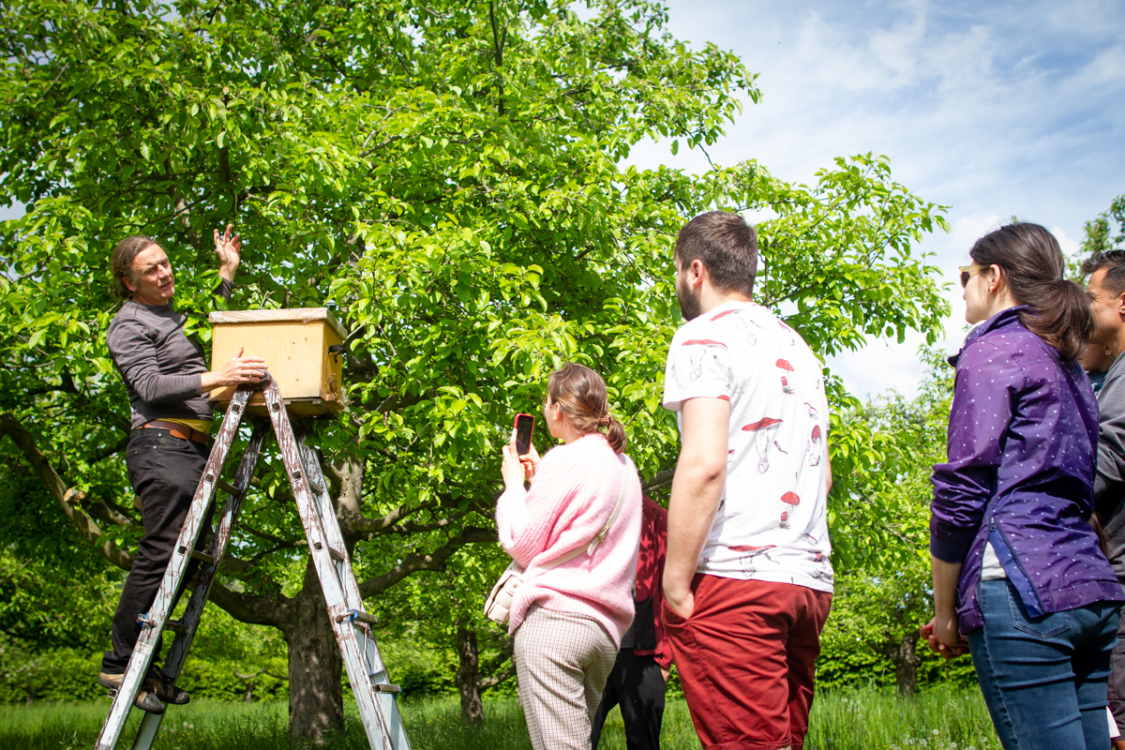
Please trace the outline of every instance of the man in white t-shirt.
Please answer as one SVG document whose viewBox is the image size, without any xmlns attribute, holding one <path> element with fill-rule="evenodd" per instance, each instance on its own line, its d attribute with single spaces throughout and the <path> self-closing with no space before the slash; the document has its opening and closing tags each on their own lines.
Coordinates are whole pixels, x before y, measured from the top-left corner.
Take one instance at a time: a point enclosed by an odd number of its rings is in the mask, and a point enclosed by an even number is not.
<svg viewBox="0 0 1125 750">
<path fill-rule="evenodd" d="M 667 558 L 664 579 L 666 629 L 696 729 L 704 748 L 802 748 L 814 691 L 814 662 L 820 651 L 819 636 L 830 610 L 833 581 L 825 501 L 832 478 L 827 449 L 828 410 L 821 364 L 800 336 L 773 313 L 751 301 L 758 259 L 755 231 L 737 214 L 713 211 L 696 217 L 679 232 L 675 253 L 678 299 L 686 322 L 673 337 L 665 371 L 664 406 L 678 413 L 682 445 L 669 502 Z"/>
</svg>

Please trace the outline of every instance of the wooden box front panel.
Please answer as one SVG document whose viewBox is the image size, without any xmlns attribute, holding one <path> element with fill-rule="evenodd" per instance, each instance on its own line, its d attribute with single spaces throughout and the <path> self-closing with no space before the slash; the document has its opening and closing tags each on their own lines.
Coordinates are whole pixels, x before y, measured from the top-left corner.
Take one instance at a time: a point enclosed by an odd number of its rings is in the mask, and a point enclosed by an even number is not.
<svg viewBox="0 0 1125 750">
<path fill-rule="evenodd" d="M 342 355 L 328 353 L 329 346 L 341 344 L 343 340 L 336 328 L 323 319 L 306 321 L 298 320 L 279 320 L 214 323 L 212 331 L 212 369 L 220 368 L 243 348 L 243 356 L 256 356 L 265 359 L 268 370 L 277 381 L 281 394 L 295 415 L 308 416 L 339 412 L 342 408 Z M 233 395 L 234 387 L 212 391 L 211 402 L 223 409 Z M 257 393 L 251 400 L 251 406 L 264 404 L 264 397 Z"/>
</svg>

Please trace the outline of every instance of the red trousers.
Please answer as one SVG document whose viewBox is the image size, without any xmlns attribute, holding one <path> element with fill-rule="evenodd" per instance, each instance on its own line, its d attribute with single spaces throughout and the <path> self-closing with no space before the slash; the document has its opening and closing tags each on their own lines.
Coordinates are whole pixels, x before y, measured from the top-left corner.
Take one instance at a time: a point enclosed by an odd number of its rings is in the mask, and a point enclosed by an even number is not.
<svg viewBox="0 0 1125 750">
<path fill-rule="evenodd" d="M 814 664 L 820 650 L 819 636 L 830 611 L 831 594 L 796 585 L 724 578 L 699 574 L 693 579 L 694 609 L 687 621 L 664 604 L 664 624 L 696 731 L 705 750 L 776 750 L 790 746 L 796 750 L 802 749 L 814 692 Z"/>
</svg>

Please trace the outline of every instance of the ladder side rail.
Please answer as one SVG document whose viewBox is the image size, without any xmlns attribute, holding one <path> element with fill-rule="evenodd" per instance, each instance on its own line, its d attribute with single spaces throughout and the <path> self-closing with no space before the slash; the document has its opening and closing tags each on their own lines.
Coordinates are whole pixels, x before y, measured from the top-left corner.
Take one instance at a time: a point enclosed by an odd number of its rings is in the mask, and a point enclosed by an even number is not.
<svg viewBox="0 0 1125 750">
<path fill-rule="evenodd" d="M 363 611 L 362 600 L 354 574 L 348 575 L 352 570 L 352 562 L 328 490 L 328 486 L 324 478 L 319 457 L 315 449 L 305 443 L 305 438 L 302 434 L 298 440 L 298 447 L 315 501 L 321 524 L 330 547 L 342 553 L 343 560 L 335 560 L 345 598 L 345 603 L 349 608 Z"/>
<path fill-rule="evenodd" d="M 355 576 L 350 555 L 345 544 L 323 474 L 320 459 L 315 449 L 308 445 L 303 434 L 298 440 L 298 446 L 309 483 L 317 500 L 319 515 L 330 547 L 343 553 L 343 560 L 332 558 L 344 593 L 346 609 L 366 613 Z M 355 632 L 368 681 L 375 686 L 375 699 L 381 706 L 385 723 L 390 727 L 392 740 L 396 750 L 408 750 L 410 746 L 400 714 L 395 694 L 379 691 L 377 686 L 389 684 L 390 680 L 373 632 L 369 624 L 355 618 L 349 617 Z"/>
<path fill-rule="evenodd" d="M 327 605 L 328 614 L 353 690 L 370 747 L 395 750 L 383 713 L 374 696 L 356 635 L 346 611 L 344 596 L 309 485 L 298 445 L 280 392 L 274 382 L 266 390 L 267 408 L 306 535 L 310 552 Z"/>
<path fill-rule="evenodd" d="M 234 485 L 236 492 L 229 495 L 208 551 L 213 560 L 201 566 L 195 585 L 181 621 L 185 630 L 177 633 L 162 668 L 170 683 L 174 685 L 182 669 L 203 613 L 211 585 L 223 557 L 241 506 L 248 492 L 267 432 L 267 425 L 256 425 L 236 474 Z M 132 750 L 150 750 L 160 727 L 164 714 L 145 713 L 132 746 Z"/>
<path fill-rule="evenodd" d="M 239 390 L 235 395 L 224 419 L 214 446 L 207 461 L 153 605 L 148 612 L 121 684 L 96 744 L 97 750 L 111 750 L 116 746 L 138 690 L 147 672 L 155 650 L 159 645 L 163 629 L 215 493 L 218 479 L 235 436 L 250 392 Z"/>
</svg>

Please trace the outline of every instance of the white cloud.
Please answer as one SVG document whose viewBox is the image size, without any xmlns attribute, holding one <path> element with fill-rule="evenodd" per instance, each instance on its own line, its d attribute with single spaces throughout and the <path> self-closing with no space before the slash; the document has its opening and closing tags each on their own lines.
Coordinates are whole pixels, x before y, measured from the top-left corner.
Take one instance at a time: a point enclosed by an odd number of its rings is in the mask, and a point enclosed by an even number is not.
<svg viewBox="0 0 1125 750">
<path fill-rule="evenodd" d="M 761 73 L 762 104 L 749 105 L 723 141 L 709 150 L 716 163 L 728 165 L 754 157 L 783 179 L 808 182 L 836 156 L 873 151 L 891 156 L 896 179 L 927 200 L 950 205 L 951 233 L 929 236 L 922 244 L 954 285 L 946 294 L 954 309 L 946 324 L 946 349 L 956 349 L 964 334 L 964 309 L 956 274 L 974 240 L 1015 216 L 1051 227 L 1066 252 L 1078 247 L 1085 222 L 1105 210 L 1125 184 L 1125 4 L 1118 2 L 937 2 L 792 3 L 727 0 L 670 1 L 671 33 L 697 47 L 709 40 L 740 55 L 749 69 Z M 859 393 L 877 392 L 890 380 L 908 394 L 922 371 L 916 360 L 917 341 L 903 345 L 875 342 L 858 354 L 841 355 L 832 362 Z M 629 161 L 645 167 L 665 163 L 699 173 L 708 167 L 703 155 L 683 149 L 673 158 L 666 144 L 642 144 Z"/>
<path fill-rule="evenodd" d="M 1064 255 L 1069 257 L 1074 255 L 1079 251 L 1081 243 L 1080 239 L 1073 238 L 1067 233 L 1066 229 L 1060 226 L 1052 226 L 1048 229 L 1056 238 Z"/>
</svg>

